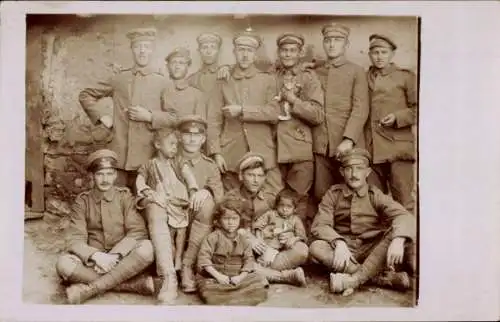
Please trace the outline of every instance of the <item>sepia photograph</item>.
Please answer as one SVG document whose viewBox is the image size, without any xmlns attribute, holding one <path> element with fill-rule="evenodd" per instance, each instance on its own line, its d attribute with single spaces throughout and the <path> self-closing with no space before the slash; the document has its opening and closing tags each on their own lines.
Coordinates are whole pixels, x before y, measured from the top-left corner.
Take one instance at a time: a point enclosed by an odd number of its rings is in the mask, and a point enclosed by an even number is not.
<svg viewBox="0 0 500 322">
<path fill-rule="evenodd" d="M 291 308 L 416 307 L 419 302 L 419 234 L 426 227 L 419 227 L 418 151 L 420 22 L 419 16 L 267 14 L 136 14 L 26 14 L 26 126 L 24 242 L 22 300 L 25 304 L 80 305 L 257 306 Z"/>
</svg>

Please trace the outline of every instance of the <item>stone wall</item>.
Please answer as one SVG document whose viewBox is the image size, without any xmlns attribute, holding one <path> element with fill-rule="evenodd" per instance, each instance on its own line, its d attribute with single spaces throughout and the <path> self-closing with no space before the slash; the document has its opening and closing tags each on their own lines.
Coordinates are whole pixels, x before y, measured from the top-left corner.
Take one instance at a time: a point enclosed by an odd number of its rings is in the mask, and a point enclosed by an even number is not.
<svg viewBox="0 0 500 322">
<path fill-rule="evenodd" d="M 234 63 L 231 43 L 234 32 L 242 30 L 250 26 L 263 36 L 264 44 L 259 55 L 265 61 L 274 61 L 276 57 L 276 37 L 284 31 L 297 31 L 305 36 L 308 49 L 308 58 L 323 57 L 321 30 L 322 25 L 330 21 L 339 21 L 351 27 L 350 47 L 347 54 L 351 60 L 368 69 L 369 61 L 367 56 L 368 36 L 375 32 L 390 33 L 399 46 L 395 60 L 398 65 L 417 71 L 418 55 L 418 23 L 415 17 L 339 17 L 307 16 L 254 16 L 250 17 L 226 15 L 220 16 L 154 16 L 104 15 L 81 17 L 71 15 L 41 16 L 29 15 L 27 21 L 27 112 L 40 108 L 44 135 L 43 140 L 46 195 L 46 206 L 49 211 L 63 214 L 68 212 L 67 201 L 90 185 L 82 166 L 82 161 L 90 151 L 105 143 L 103 135 L 94 128 L 78 103 L 79 91 L 112 74 L 117 68 L 131 66 L 132 59 L 125 33 L 131 28 L 153 26 L 158 30 L 157 52 L 153 60 L 158 70 L 164 71 L 164 57 L 176 46 L 185 46 L 191 50 L 193 61 L 191 72 L 195 71 L 201 64 L 196 52 L 196 36 L 203 31 L 215 31 L 223 37 L 221 63 Z M 104 108 L 111 109 L 111 100 L 105 99 L 100 102 Z"/>
</svg>

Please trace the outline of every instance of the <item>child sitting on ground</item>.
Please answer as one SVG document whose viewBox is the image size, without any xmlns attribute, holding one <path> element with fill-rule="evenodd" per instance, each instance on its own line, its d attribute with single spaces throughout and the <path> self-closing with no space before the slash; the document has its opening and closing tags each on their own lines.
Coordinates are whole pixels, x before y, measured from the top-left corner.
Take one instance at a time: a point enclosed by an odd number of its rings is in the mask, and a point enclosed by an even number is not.
<svg viewBox="0 0 500 322">
<path fill-rule="evenodd" d="M 267 300 L 267 281 L 262 277 L 254 272 L 254 259 L 251 246 L 245 237 L 238 234 L 245 208 L 242 200 L 237 198 L 229 197 L 219 204 L 214 220 L 215 230 L 204 239 L 199 252 L 197 261 L 198 271 L 197 281 L 200 297 L 205 303 L 215 305 L 256 305 Z"/>
<path fill-rule="evenodd" d="M 198 189 L 195 177 L 187 163 L 179 164 L 177 159 L 178 133 L 174 128 L 169 127 L 160 129 L 155 133 L 154 140 L 154 146 L 157 152 L 156 156 L 140 167 L 136 181 L 137 192 L 140 199 L 145 199 L 140 206 L 144 207 L 147 202 L 154 202 L 165 210 L 165 215 L 169 225 L 172 239 L 172 251 L 174 255 L 174 264 L 176 272 L 181 269 L 182 256 L 186 239 L 186 229 L 189 223 L 189 196 Z M 156 253 L 158 247 L 168 247 L 165 245 L 154 245 Z"/>
</svg>

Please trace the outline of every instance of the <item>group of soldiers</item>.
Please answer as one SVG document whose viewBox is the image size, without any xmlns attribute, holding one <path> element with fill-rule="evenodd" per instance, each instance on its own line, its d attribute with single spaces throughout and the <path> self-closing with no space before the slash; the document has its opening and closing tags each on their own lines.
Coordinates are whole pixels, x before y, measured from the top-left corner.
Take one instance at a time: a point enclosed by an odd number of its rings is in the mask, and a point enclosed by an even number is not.
<svg viewBox="0 0 500 322">
<path fill-rule="evenodd" d="M 303 62 L 305 39 L 301 34 L 285 33 L 276 38 L 278 63 L 269 70 L 260 70 L 254 65 L 263 39 L 251 30 L 236 34 L 233 40 L 234 65 L 221 65 L 218 60 L 223 38 L 215 33 L 202 33 L 196 38 L 203 66 L 188 77 L 191 60 L 189 49 L 177 48 L 165 57 L 169 80 L 151 66 L 151 57 L 155 47 L 156 30 L 152 28 L 135 29 L 128 33 L 135 66 L 123 70 L 106 81 L 80 92 L 79 101 L 92 122 L 113 134 L 107 150 L 97 151 L 89 157 L 88 168 L 97 186 L 76 198 L 69 234 L 69 253 L 62 256 L 57 264 L 58 274 L 70 285 L 67 289 L 69 303 L 79 303 L 108 290 L 130 290 L 146 293 L 156 292 L 160 302 L 171 303 L 177 295 L 177 277 L 172 258 L 172 243 L 167 222 L 160 215 L 139 209 L 135 201 L 137 170 L 154 156 L 154 132 L 170 126 L 180 131 L 179 156 L 191 166 L 198 188 L 191 196 L 188 237 L 180 271 L 182 291 L 196 292 L 195 266 L 201 245 L 213 229 L 214 211 L 231 190 L 244 200 L 254 219 L 273 208 L 278 194 L 286 188 L 297 195 L 296 215 L 305 222 L 311 199 L 318 207 L 309 231 L 314 241 L 299 251 L 292 247 L 273 258 L 281 263 L 273 266 L 272 260 L 260 272 L 270 281 L 304 284 L 303 272 L 295 270 L 310 258 L 328 267 L 332 292 L 339 292 L 355 288 L 376 276 L 385 262 L 391 267 L 407 261 L 414 277 L 416 228 L 414 167 L 416 147 L 412 126 L 416 123 L 417 93 L 415 74 L 391 63 L 398 45 L 388 37 L 380 34 L 371 35 L 367 41 L 372 65 L 368 71 L 346 59 L 345 52 L 349 44 L 350 28 L 333 22 L 321 28 L 326 61 Z M 95 103 L 103 97 L 113 97 L 113 114 L 109 115 Z M 159 283 L 142 273 L 154 260 Z M 263 256 L 258 242 L 251 247 Z"/>
</svg>

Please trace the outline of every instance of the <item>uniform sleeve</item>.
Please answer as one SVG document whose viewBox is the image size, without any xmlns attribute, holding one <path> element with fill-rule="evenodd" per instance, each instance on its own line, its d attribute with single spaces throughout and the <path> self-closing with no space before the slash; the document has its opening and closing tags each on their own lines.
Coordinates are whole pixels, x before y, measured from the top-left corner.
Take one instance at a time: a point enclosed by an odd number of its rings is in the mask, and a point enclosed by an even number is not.
<svg viewBox="0 0 500 322">
<path fill-rule="evenodd" d="M 304 242 L 307 242 L 307 236 L 306 232 L 302 219 L 298 217 L 295 217 L 294 224 L 294 235 Z"/>
<path fill-rule="evenodd" d="M 113 91 L 112 78 L 104 81 L 98 82 L 96 86 L 91 88 L 86 88 L 79 93 L 79 101 L 83 109 L 93 124 L 97 124 L 102 117 L 109 114 L 106 111 L 96 106 L 97 101 L 103 98 L 113 96 Z"/>
<path fill-rule="evenodd" d="M 241 118 L 243 122 L 264 122 L 268 123 L 275 124 L 279 121 L 279 117 L 281 110 L 279 103 L 274 99 L 277 96 L 278 92 L 275 80 L 273 76 L 267 75 L 265 79 L 266 83 L 267 83 L 265 95 L 265 100 L 266 104 L 264 106 L 258 105 L 243 105 Z"/>
<path fill-rule="evenodd" d="M 215 232 L 213 232 L 206 237 L 201 244 L 197 260 L 198 271 L 201 272 L 208 266 L 213 266 L 212 258 L 215 251 L 217 240 L 217 236 Z"/>
<path fill-rule="evenodd" d="M 204 120 L 207 120 L 208 110 L 208 106 L 207 108 L 208 102 L 208 98 L 206 94 L 200 91 L 197 91 L 195 102 L 194 110 L 194 114 L 200 115 Z"/>
<path fill-rule="evenodd" d="M 373 200 L 375 209 L 391 222 L 392 232 L 392 238 L 401 237 L 405 237 L 414 241 L 416 240 L 416 220 L 415 216 L 405 209 L 402 205 L 395 201 L 389 196 L 379 191 L 374 191 L 374 196 Z"/>
<path fill-rule="evenodd" d="M 143 218 L 138 212 L 135 207 L 135 203 L 131 193 L 128 191 L 120 193 L 123 193 L 122 198 L 122 208 L 124 212 L 125 216 L 125 237 L 116 244 L 110 251 L 110 253 L 119 254 L 123 257 L 129 254 L 131 250 L 135 247 L 138 241 L 148 239 L 148 233 L 145 222 Z"/>
<path fill-rule="evenodd" d="M 86 265 L 90 264 L 89 258 L 95 253 L 99 251 L 99 249 L 88 245 L 88 238 L 87 223 L 85 215 L 87 210 L 87 207 L 84 199 L 80 196 L 78 196 L 73 204 L 70 216 L 70 222 L 67 235 L 68 251 L 69 252 L 78 256 Z"/>
<path fill-rule="evenodd" d="M 222 130 L 223 120 L 222 108 L 224 105 L 224 100 L 222 90 L 222 82 L 218 81 L 212 90 L 207 105 L 207 153 L 209 156 L 221 153 L 220 139 L 220 135 Z"/>
<path fill-rule="evenodd" d="M 334 190 L 330 189 L 325 194 L 321 202 L 318 207 L 318 211 L 313 221 L 311 228 L 311 234 L 317 239 L 324 240 L 328 242 L 331 242 L 337 239 L 344 239 L 340 234 L 336 232 L 334 228 L 335 224 L 334 217 L 335 205 L 337 202 L 337 197 Z"/>
<path fill-rule="evenodd" d="M 367 78 L 366 74 L 363 69 L 359 67 L 356 71 L 354 79 L 352 94 L 352 109 L 351 114 L 347 122 L 343 137 L 350 139 L 355 143 L 357 143 L 359 139 L 364 132 L 364 127 L 369 115 L 369 92 Z"/>
<path fill-rule="evenodd" d="M 300 100 L 294 104 L 291 113 L 295 116 L 300 118 L 313 126 L 321 124 L 324 120 L 325 116 L 323 104 L 324 104 L 324 93 L 319 79 L 315 73 L 313 71 L 305 73 L 306 81 L 303 90 L 305 100 Z"/>
<path fill-rule="evenodd" d="M 243 265 L 241 271 L 242 272 L 246 272 L 250 273 L 254 271 L 255 269 L 255 261 L 252 248 L 250 243 L 245 239 L 241 237 L 241 240 L 244 244 L 243 261 Z"/>
<path fill-rule="evenodd" d="M 224 192 L 221 175 L 219 170 L 215 164 L 216 163 L 210 163 L 209 162 L 210 166 L 208 170 L 210 174 L 208 176 L 205 188 L 211 192 L 213 197 L 216 204 L 220 202 L 224 196 Z"/>
<path fill-rule="evenodd" d="M 140 166 L 137 172 L 136 183 L 136 190 L 138 195 L 141 195 L 141 192 L 146 189 L 152 189 L 147 184 L 150 175 L 148 170 L 149 168 L 147 164 L 145 164 Z"/>
<path fill-rule="evenodd" d="M 405 79 L 405 91 L 407 103 L 407 109 L 400 110 L 395 112 L 396 120 L 396 127 L 398 128 L 407 127 L 415 124 L 416 120 L 417 109 L 418 103 L 418 98 L 417 79 L 415 74 L 411 72 L 407 72 Z"/>
<path fill-rule="evenodd" d="M 168 98 L 166 94 L 166 90 L 163 90 L 160 97 L 160 102 L 161 110 L 150 111 L 152 114 L 152 119 L 151 123 L 150 128 L 154 130 L 170 126 L 174 126 L 177 120 L 177 115 L 176 111 L 168 102 Z"/>
</svg>

